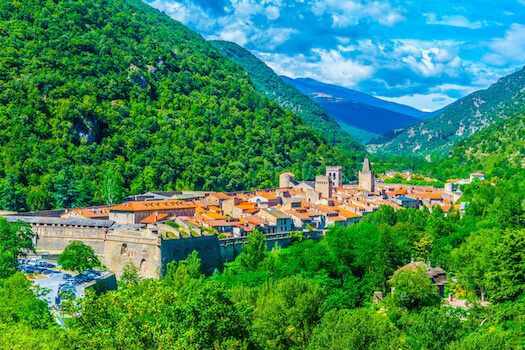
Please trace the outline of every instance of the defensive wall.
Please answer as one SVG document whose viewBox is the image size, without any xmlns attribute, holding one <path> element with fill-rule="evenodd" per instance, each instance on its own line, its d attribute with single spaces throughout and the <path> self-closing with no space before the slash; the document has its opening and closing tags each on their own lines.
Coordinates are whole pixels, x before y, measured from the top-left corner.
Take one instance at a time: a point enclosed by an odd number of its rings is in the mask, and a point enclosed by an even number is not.
<svg viewBox="0 0 525 350">
<path fill-rule="evenodd" d="M 223 263 L 233 261 L 242 251 L 242 246 L 248 241 L 246 236 L 218 240 L 217 235 L 205 235 L 185 237 L 179 233 L 175 235 L 168 235 L 166 225 L 153 225 L 139 224 L 123 225 L 107 220 L 94 220 L 88 219 L 21 216 L 5 216 L 7 220 L 11 222 L 22 221 L 30 224 L 35 235 L 34 242 L 36 249 L 43 251 L 49 250 L 55 253 L 44 252 L 48 257 L 57 256 L 72 240 L 79 240 L 92 247 L 103 264 L 111 270 L 117 277 L 121 276 L 124 266 L 131 261 L 139 270 L 142 276 L 148 278 L 161 278 L 166 271 L 168 262 L 186 260 L 192 252 L 196 250 L 206 273 L 211 274 L 215 268 L 222 269 Z M 277 244 L 284 249 L 292 244 L 292 239 L 284 233 L 266 235 L 266 243 L 269 250 L 273 249 Z M 320 239 L 324 233 L 318 231 L 304 233 L 306 237 L 312 239 Z"/>
</svg>

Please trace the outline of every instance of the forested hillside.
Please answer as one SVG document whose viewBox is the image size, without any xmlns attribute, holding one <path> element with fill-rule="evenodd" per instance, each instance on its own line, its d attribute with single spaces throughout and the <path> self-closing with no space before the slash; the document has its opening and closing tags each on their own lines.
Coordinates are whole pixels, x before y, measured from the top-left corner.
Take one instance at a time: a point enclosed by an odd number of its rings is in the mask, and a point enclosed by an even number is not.
<svg viewBox="0 0 525 350">
<path fill-rule="evenodd" d="M 257 91 L 271 100 L 276 102 L 284 108 L 297 113 L 303 118 L 304 122 L 325 137 L 328 141 L 338 144 L 343 151 L 348 151 L 352 154 L 359 152 L 364 153 L 364 147 L 342 129 L 333 117 L 322 108 L 293 86 L 285 82 L 263 62 L 253 55 L 247 50 L 234 43 L 225 41 L 212 41 L 211 43 L 222 53 L 240 65 L 249 75 Z"/>
<path fill-rule="evenodd" d="M 354 163 L 351 150 L 345 155 L 303 123 L 298 115 L 284 110 L 280 106 L 257 93 L 244 72 L 200 36 L 139 0 L 113 0 L 55 1 L 30 0 L 0 3 L 0 85 L 0 172 L 1 209 L 39 209 L 107 202 L 109 197 L 152 190 L 191 189 L 216 190 L 236 190 L 275 186 L 279 172 L 286 170 L 296 173 L 299 179 L 311 178 L 327 164 L 342 164 L 350 174 Z"/>
<path fill-rule="evenodd" d="M 441 162 L 436 170 L 445 177 L 451 177 L 456 176 L 460 177 L 465 176 L 474 171 L 482 171 L 489 176 L 495 176 L 509 178 L 519 175 L 521 177 L 520 182 L 523 182 L 524 168 L 525 164 L 524 160 L 525 152 L 525 113 L 522 112 L 507 119 L 502 120 L 478 133 L 473 135 L 468 138 L 457 143 L 452 150 L 450 155 Z"/>
<path fill-rule="evenodd" d="M 525 86 L 525 68 L 501 79 L 486 90 L 476 92 L 458 101 L 439 115 L 398 131 L 393 131 L 386 134 L 369 142 L 371 149 L 387 153 L 410 154 L 415 153 L 425 155 L 435 152 L 446 153 L 459 141 L 484 129 L 502 119 L 508 118 L 525 109 L 525 94 L 523 90 Z"/>
</svg>

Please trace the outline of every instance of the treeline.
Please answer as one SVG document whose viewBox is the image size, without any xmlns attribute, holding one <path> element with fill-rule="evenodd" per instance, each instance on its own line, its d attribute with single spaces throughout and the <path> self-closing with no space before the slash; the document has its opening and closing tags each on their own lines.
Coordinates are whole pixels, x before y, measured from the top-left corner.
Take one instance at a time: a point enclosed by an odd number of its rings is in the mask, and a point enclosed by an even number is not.
<svg viewBox="0 0 525 350">
<path fill-rule="evenodd" d="M 87 297 L 70 305 L 69 313 L 75 316 L 68 323 L 69 331 L 61 330 L 51 321 L 47 309 L 26 290 L 31 287 L 19 273 L 0 281 L 0 300 L 15 292 L 21 305 L 41 305 L 28 307 L 12 307 L 12 301 L 0 302 L 0 331 L 0 345 L 10 348 L 28 342 L 33 348 L 58 349 L 397 349 L 514 349 L 524 346 L 525 276 L 522 266 L 525 259 L 524 190 L 506 180 L 493 183 L 476 183 L 465 189 L 471 201 L 466 213 L 450 212 L 446 215 L 436 206 L 431 213 L 427 210 L 401 210 L 396 212 L 386 206 L 363 218 L 360 223 L 347 228 L 331 227 L 321 241 L 308 240 L 296 235 L 294 244 L 286 249 L 276 247 L 268 252 L 263 234 L 256 232 L 248 236 L 248 243 L 234 262 L 206 277 L 201 272 L 200 259 L 195 251 L 186 261 L 170 263 L 163 280 L 142 280 L 135 268 L 128 269 L 121 289 L 103 294 L 88 293 Z M 468 311 L 448 307 L 436 293 L 424 269 L 406 269 L 393 273 L 413 259 L 445 268 L 450 282 L 445 289 L 472 306 Z M 377 291 L 387 295 L 379 305 L 372 302 L 372 294 Z M 482 293 L 493 305 L 482 308 L 479 303 Z"/>
<path fill-rule="evenodd" d="M 311 179 L 328 165 L 341 164 L 351 174 L 355 161 L 351 150 L 344 154 L 304 124 L 298 115 L 287 111 L 256 92 L 244 71 L 194 32 L 138 0 L 112 0 L 56 1 L 31 0 L 20 2 L 1 2 L 0 7 L 0 48 L 3 54 L 0 63 L 0 148 L 1 210 L 34 210 L 114 202 L 127 193 L 140 193 L 151 190 L 240 190 L 275 186 L 282 171 L 293 171 L 299 179 Z"/>
</svg>

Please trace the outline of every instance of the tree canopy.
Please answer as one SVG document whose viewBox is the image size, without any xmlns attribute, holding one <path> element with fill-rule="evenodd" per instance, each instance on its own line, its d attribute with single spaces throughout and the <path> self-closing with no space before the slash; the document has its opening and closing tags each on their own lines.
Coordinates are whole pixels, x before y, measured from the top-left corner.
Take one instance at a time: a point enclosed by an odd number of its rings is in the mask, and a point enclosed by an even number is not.
<svg viewBox="0 0 525 350">
<path fill-rule="evenodd" d="M 68 270 L 77 271 L 81 273 L 94 267 L 102 265 L 100 261 L 91 247 L 80 241 L 75 240 L 67 245 L 64 250 L 59 256 L 57 261 L 64 269 Z"/>
</svg>

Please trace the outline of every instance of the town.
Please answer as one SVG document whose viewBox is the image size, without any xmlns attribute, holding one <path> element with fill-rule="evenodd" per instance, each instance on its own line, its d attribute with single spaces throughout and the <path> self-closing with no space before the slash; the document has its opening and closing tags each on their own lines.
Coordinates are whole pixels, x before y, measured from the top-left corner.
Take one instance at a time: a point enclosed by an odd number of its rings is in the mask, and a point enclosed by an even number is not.
<svg viewBox="0 0 525 350">
<path fill-rule="evenodd" d="M 452 210 L 460 213 L 465 210 L 465 203 L 456 203 L 462 194 L 458 187 L 476 178 L 485 179 L 482 173 L 472 173 L 469 179 L 448 181 L 443 188 L 381 183 L 382 179 L 394 176 L 396 172 L 387 172 L 378 182 L 367 157 L 359 174 L 357 184 L 343 184 L 343 170 L 341 166 L 326 167 L 326 174 L 315 177 L 314 181 L 297 182 L 293 173 L 285 172 L 280 175 L 278 188 L 228 193 L 194 191 L 152 192 L 126 197 L 120 205 L 25 213 L 3 213 L 7 220 L 12 222 L 20 220 L 31 225 L 35 234 L 35 246 L 42 257 L 54 258 L 73 240 L 80 240 L 91 246 L 107 267 L 119 277 L 125 264 L 131 261 L 145 277 L 161 278 L 168 262 L 186 259 L 193 250 L 197 250 L 209 272 L 223 263 L 234 260 L 241 250 L 250 232 L 257 230 L 266 234 L 269 250 L 277 244 L 283 247 L 290 246 L 292 233 L 300 232 L 307 238 L 321 238 L 329 226 L 334 225 L 345 227 L 359 222 L 361 218 L 376 211 L 383 205 L 391 207 L 395 210 L 416 209 L 426 207 L 431 211 L 438 205 L 446 213 Z M 400 176 L 408 178 L 415 175 L 404 171 Z"/>
</svg>

